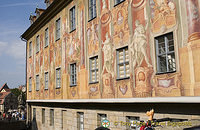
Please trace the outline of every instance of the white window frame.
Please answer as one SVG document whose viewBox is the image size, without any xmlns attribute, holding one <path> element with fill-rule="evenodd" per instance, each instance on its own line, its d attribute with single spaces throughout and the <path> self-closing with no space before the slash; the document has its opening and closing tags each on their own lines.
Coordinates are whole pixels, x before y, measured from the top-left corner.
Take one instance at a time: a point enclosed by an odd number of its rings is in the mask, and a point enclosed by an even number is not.
<svg viewBox="0 0 200 130">
<path fill-rule="evenodd" d="M 29 57 L 33 56 L 32 55 L 32 42 L 33 41 L 29 42 Z"/>
<path fill-rule="evenodd" d="M 97 14 L 96 7 L 96 0 L 88 0 L 88 9 L 89 17 L 89 21 L 95 18 L 96 18 Z"/>
<path fill-rule="evenodd" d="M 45 90 L 48 90 L 49 80 L 49 73 L 47 72 L 46 71 L 44 75 L 45 85 Z"/>
<path fill-rule="evenodd" d="M 89 71 L 90 75 L 89 79 L 90 83 L 96 83 L 99 81 L 98 77 L 99 79 L 98 73 L 99 75 L 98 69 L 99 71 L 98 67 L 99 68 L 98 64 L 99 60 L 98 61 L 98 56 L 93 56 L 95 57 L 91 57 L 89 60 L 89 67 L 90 73 Z M 95 74 L 94 79 L 95 77 L 95 81 L 94 82 L 92 81 L 93 75 L 92 77 L 92 72 L 96 73 Z M 93 59 L 95 63 L 94 64 L 95 67 L 92 69 L 92 63 Z"/>
<path fill-rule="evenodd" d="M 78 128 L 76 129 L 80 130 L 84 130 L 84 113 L 82 112 L 77 112 L 77 124 Z"/>
<path fill-rule="evenodd" d="M 61 68 L 57 68 L 56 71 L 56 88 L 61 88 Z"/>
<path fill-rule="evenodd" d="M 157 37 L 155 37 L 155 42 L 156 52 L 156 56 L 157 64 L 156 62 L 157 68 L 157 74 L 161 74 L 170 73 L 176 72 L 176 63 L 175 48 L 174 39 L 173 32 L 171 32 Z M 162 67 L 160 60 L 161 57 L 165 57 L 166 71 L 162 70 L 161 69 L 161 65 Z M 164 42 L 161 42 L 159 43 L 158 38 L 164 38 Z M 164 49 L 163 47 L 159 48 L 159 44 L 161 44 L 163 43 L 164 45 Z M 168 57 L 173 55 L 174 57 L 174 59 L 170 60 L 169 58 L 171 57 Z M 169 46 L 168 43 L 171 42 L 173 43 L 173 46 Z M 173 51 L 169 51 L 170 47 L 173 47 Z M 172 36 L 172 39 L 168 39 L 167 35 L 168 36 Z M 172 66 L 173 71 L 172 69 L 171 71 L 169 66 Z M 171 60 L 171 65 L 170 63 Z M 172 61 L 173 60 L 175 61 Z"/>
<path fill-rule="evenodd" d="M 128 52 L 128 46 L 122 48 L 121 48 L 120 48 L 116 50 L 116 53 L 117 57 L 116 55 L 117 69 L 117 79 L 125 79 L 130 78 L 130 69 L 129 58 L 128 61 L 126 61 L 126 53 L 125 55 L 126 51 L 126 48 Z M 120 51 L 123 50 L 123 62 L 120 63 L 119 60 L 119 51 Z M 120 77 L 120 70 L 119 70 L 121 65 L 123 65 L 124 71 L 124 77 Z M 129 65 L 129 72 L 127 75 L 126 70 L 126 65 Z M 129 57 L 129 55 L 127 56 Z"/>
<path fill-rule="evenodd" d="M 49 29 L 47 27 L 45 30 L 45 46 L 46 48 L 49 44 Z"/>
<path fill-rule="evenodd" d="M 40 80 L 39 75 L 36 75 L 36 91 L 39 91 L 40 87 Z"/>
<path fill-rule="evenodd" d="M 69 15 L 70 19 L 69 17 L 70 21 L 70 28 L 71 32 L 75 30 L 76 28 L 76 7 L 74 6 L 68 11 L 70 12 Z"/>
<path fill-rule="evenodd" d="M 36 40 L 36 52 L 37 54 L 40 50 L 40 37 L 41 36 L 37 35 Z"/>
<path fill-rule="evenodd" d="M 100 127 L 102 122 L 102 121 L 107 119 L 107 114 L 103 114 L 97 113 L 97 127 Z"/>
<path fill-rule="evenodd" d="M 76 67 L 76 63 L 72 63 L 74 64 L 70 64 L 70 86 L 76 86 L 77 84 L 77 75 L 76 70 L 77 72 Z"/>
<path fill-rule="evenodd" d="M 56 30 L 55 34 L 56 40 L 56 41 L 60 39 L 61 35 L 61 18 L 58 18 L 56 21 L 56 26 L 55 24 Z"/>
<path fill-rule="evenodd" d="M 29 92 L 33 91 L 32 90 L 32 77 L 29 77 Z"/>
</svg>

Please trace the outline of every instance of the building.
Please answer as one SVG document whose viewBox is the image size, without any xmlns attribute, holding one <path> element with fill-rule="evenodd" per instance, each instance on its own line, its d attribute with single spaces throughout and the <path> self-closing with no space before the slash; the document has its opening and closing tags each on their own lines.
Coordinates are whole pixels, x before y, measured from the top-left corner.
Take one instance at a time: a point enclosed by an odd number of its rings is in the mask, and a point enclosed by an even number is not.
<svg viewBox="0 0 200 130">
<path fill-rule="evenodd" d="M 200 124 L 200 75 L 200 68 L 199 64 L 200 60 L 200 28 L 199 16 L 200 0 L 57 0 L 51 1 L 46 0 L 47 9 L 36 9 L 36 16 L 30 15 L 31 26 L 22 34 L 22 40 L 26 40 L 26 54 L 27 74 L 26 74 L 28 113 L 28 121 L 36 129 L 62 129 L 75 130 L 80 129 L 89 130 L 93 130 L 101 125 L 102 120 L 106 119 L 110 121 L 109 129 L 116 130 L 136 128 L 136 125 L 128 126 L 122 122 L 144 121 L 148 120 L 147 111 L 153 108 L 155 113 L 153 118 L 162 123 L 169 123 L 162 129 L 180 129 L 198 125 Z M 176 122 L 185 125 L 179 127 Z"/>
<path fill-rule="evenodd" d="M 4 113 L 4 112 L 6 113 L 10 110 L 14 110 L 14 109 L 16 110 L 18 106 L 18 104 L 17 97 L 12 93 L 11 93 L 9 88 L 6 83 L 0 88 L 0 113 Z"/>
</svg>

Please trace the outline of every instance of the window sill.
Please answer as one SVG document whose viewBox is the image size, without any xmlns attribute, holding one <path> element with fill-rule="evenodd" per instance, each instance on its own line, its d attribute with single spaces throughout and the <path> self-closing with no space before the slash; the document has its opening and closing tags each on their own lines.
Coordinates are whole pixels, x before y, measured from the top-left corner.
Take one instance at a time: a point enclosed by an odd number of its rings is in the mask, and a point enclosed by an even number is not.
<svg viewBox="0 0 200 130">
<path fill-rule="evenodd" d="M 47 45 L 43 48 L 47 48 L 49 46 Z"/>
<path fill-rule="evenodd" d="M 89 22 L 97 18 L 95 17 L 97 16 L 94 17 L 87 21 Z"/>
<path fill-rule="evenodd" d="M 38 92 L 40 90 L 35 90 Z"/>
<path fill-rule="evenodd" d="M 94 84 L 98 84 L 100 82 L 98 81 L 94 82 L 90 82 L 89 85 Z"/>
<path fill-rule="evenodd" d="M 47 88 L 43 90 L 47 91 L 49 89 Z"/>
<path fill-rule="evenodd" d="M 29 92 L 32 92 L 32 90 L 29 90 Z"/>
<path fill-rule="evenodd" d="M 72 30 L 68 33 L 71 33 L 75 31 L 76 29 L 76 28 Z"/>
<path fill-rule="evenodd" d="M 32 58 L 32 56 L 29 56 L 29 58 Z"/>
<path fill-rule="evenodd" d="M 71 87 L 76 87 L 78 85 L 76 84 L 72 85 L 69 86 Z"/>
<path fill-rule="evenodd" d="M 56 89 L 60 89 L 62 87 L 56 87 Z"/>
<path fill-rule="evenodd" d="M 157 72 L 156 75 L 168 74 L 172 73 L 176 73 L 176 71 L 172 71 L 170 72 Z"/>
<path fill-rule="evenodd" d="M 124 2 L 125 0 L 122 1 L 114 5 L 114 7 L 115 7 Z"/>
<path fill-rule="evenodd" d="M 40 52 L 38 51 L 35 53 L 38 54 Z"/>
<path fill-rule="evenodd" d="M 125 77 L 123 78 L 117 78 L 116 80 L 118 81 L 123 80 L 130 79 L 130 77 Z"/>
</svg>

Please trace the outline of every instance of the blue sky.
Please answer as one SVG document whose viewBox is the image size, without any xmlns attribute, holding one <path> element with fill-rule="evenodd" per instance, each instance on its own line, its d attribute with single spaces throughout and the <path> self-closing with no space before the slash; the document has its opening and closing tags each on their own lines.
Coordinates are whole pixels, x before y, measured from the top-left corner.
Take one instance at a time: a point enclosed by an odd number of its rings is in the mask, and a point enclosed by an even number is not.
<svg viewBox="0 0 200 130">
<path fill-rule="evenodd" d="M 0 0 L 0 86 L 1 86 L 5 83 L 7 83 L 10 88 L 14 88 L 19 86 L 17 85 L 21 85 L 25 84 L 25 42 L 21 41 L 20 37 L 23 32 L 30 26 L 29 17 L 32 11 L 33 14 L 37 6 L 40 8 L 45 8 L 44 0 Z"/>
</svg>

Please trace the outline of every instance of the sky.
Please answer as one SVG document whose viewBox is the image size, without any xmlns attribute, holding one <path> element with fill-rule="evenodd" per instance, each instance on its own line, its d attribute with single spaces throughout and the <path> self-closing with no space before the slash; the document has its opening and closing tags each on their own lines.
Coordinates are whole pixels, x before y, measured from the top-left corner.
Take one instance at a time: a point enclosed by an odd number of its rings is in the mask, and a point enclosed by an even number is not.
<svg viewBox="0 0 200 130">
<path fill-rule="evenodd" d="M 24 85 L 25 83 L 25 63 L 26 61 L 25 56 L 26 52 L 25 47 L 25 42 L 22 41 L 20 37 L 26 30 L 30 25 L 29 17 L 32 12 L 33 15 L 37 6 L 40 8 L 45 8 L 45 5 L 44 0 L 0 0 L 0 88 L 5 82 L 11 88 L 15 88 L 19 86 L 20 85 Z"/>
</svg>

